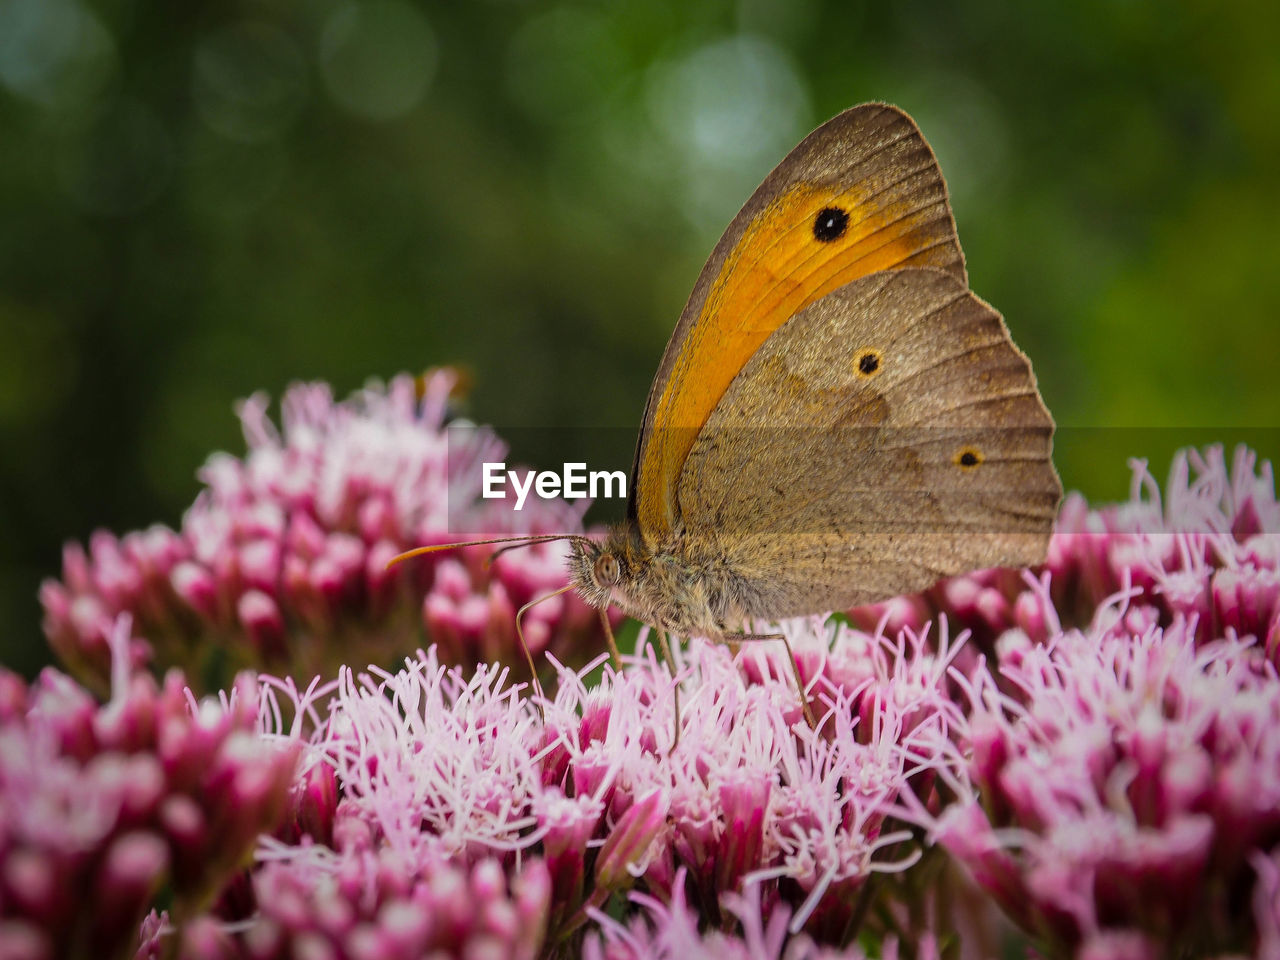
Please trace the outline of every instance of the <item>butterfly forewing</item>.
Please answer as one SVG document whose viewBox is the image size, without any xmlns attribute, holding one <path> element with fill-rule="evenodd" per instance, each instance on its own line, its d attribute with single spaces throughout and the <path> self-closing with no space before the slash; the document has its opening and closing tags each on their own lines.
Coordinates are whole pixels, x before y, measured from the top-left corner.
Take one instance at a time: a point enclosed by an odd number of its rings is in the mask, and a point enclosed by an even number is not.
<svg viewBox="0 0 1280 960">
<path fill-rule="evenodd" d="M 963 287 L 966 275 L 943 178 L 933 153 L 912 120 L 897 108 L 878 103 L 849 109 L 813 132 L 769 175 L 727 229 L 702 272 L 669 343 L 649 395 L 633 470 L 630 514 L 647 543 L 657 543 L 671 532 L 678 519 L 677 484 L 693 441 L 744 364 L 774 332 L 804 307 L 858 278 L 883 270 L 929 265 L 951 274 Z"/>
</svg>

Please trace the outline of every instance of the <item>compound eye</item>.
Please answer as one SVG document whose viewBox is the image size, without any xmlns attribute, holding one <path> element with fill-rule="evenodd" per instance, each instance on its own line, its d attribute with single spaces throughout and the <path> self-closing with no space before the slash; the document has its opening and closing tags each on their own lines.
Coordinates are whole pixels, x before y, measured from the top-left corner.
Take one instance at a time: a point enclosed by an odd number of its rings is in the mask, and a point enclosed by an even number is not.
<svg viewBox="0 0 1280 960">
<path fill-rule="evenodd" d="M 620 569 L 617 561 L 612 554 L 604 553 L 597 558 L 594 565 L 594 574 L 597 581 L 603 585 L 612 586 L 618 582 L 620 575 Z"/>
</svg>

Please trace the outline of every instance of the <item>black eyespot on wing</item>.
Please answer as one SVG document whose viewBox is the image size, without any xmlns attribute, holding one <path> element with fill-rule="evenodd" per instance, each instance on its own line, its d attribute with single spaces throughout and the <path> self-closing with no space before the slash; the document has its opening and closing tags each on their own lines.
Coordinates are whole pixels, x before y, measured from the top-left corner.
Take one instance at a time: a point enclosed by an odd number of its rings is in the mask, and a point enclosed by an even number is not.
<svg viewBox="0 0 1280 960">
<path fill-rule="evenodd" d="M 823 243 L 834 241 L 845 233 L 848 225 L 849 215 L 845 210 L 837 207 L 824 207 L 816 216 L 813 225 L 814 238 Z"/>
<path fill-rule="evenodd" d="M 881 369 L 883 358 L 881 351 L 875 348 L 868 347 L 857 350 L 854 356 L 853 364 L 855 373 L 862 378 L 870 378 L 878 373 Z"/>
<path fill-rule="evenodd" d="M 966 447 L 956 453 L 953 459 L 954 463 L 964 469 L 971 469 L 976 467 L 982 463 L 984 458 L 981 452 L 975 448 L 971 447 Z"/>
</svg>

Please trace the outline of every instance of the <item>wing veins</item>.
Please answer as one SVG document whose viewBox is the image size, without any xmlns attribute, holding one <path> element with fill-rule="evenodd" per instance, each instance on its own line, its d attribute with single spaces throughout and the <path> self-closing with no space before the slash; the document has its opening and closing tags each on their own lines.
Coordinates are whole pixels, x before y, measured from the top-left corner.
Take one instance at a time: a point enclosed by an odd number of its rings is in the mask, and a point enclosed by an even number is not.
<svg viewBox="0 0 1280 960">
<path fill-rule="evenodd" d="M 979 344 L 949 355 L 927 366 L 913 372 L 908 376 L 900 380 L 895 381 L 888 389 L 895 390 L 913 382 L 922 376 L 961 358 L 1008 343 L 1008 338 L 1000 338 L 987 343 Z M 950 384 L 955 380 L 942 381 Z"/>
</svg>

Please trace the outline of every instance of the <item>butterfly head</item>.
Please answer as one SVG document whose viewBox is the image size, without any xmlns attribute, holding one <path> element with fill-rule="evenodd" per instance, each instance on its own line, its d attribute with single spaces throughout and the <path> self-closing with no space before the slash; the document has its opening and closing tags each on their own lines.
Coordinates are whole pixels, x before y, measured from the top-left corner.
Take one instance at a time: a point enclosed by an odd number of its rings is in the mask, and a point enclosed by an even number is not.
<svg viewBox="0 0 1280 960">
<path fill-rule="evenodd" d="M 618 594 L 627 593 L 627 585 L 634 581 L 639 564 L 638 547 L 628 525 L 612 528 L 603 543 L 584 540 L 574 541 L 569 561 L 570 573 L 575 585 L 585 602 L 596 607 L 604 607 L 619 600 Z"/>
</svg>

